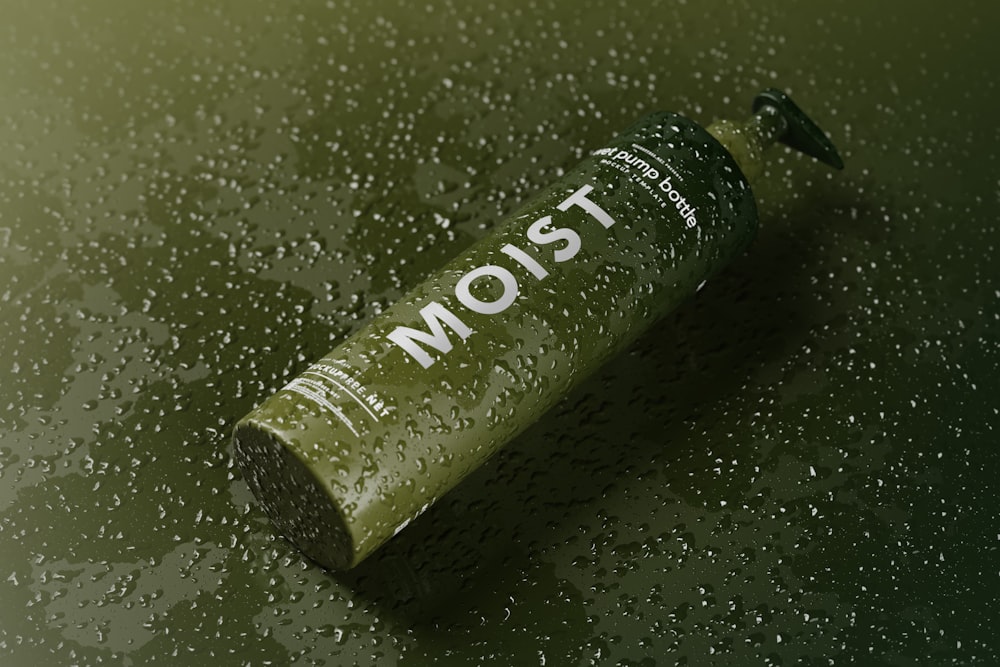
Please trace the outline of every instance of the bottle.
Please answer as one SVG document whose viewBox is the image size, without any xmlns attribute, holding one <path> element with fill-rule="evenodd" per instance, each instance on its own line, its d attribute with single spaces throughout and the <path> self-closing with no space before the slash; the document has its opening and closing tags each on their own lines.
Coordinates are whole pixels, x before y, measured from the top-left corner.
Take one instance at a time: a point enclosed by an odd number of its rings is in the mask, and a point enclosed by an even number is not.
<svg viewBox="0 0 1000 667">
<path fill-rule="evenodd" d="M 313 560 L 332 570 L 354 567 L 546 411 L 579 382 L 624 348 L 749 246 L 757 227 L 756 205 L 747 179 L 761 169 L 763 148 L 778 140 L 840 169 L 843 164 L 827 137 L 783 92 L 771 88 L 754 98 L 752 117 L 744 123 L 720 122 L 706 130 L 683 116 L 661 111 L 644 117 L 531 200 L 492 231 L 243 418 L 234 429 L 234 455 L 248 485 L 278 529 Z"/>
</svg>

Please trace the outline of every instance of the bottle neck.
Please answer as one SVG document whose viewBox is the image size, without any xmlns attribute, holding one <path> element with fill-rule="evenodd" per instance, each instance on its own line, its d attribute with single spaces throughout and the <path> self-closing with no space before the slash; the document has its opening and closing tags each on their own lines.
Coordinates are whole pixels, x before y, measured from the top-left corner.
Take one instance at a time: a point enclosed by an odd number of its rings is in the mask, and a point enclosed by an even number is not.
<svg viewBox="0 0 1000 667">
<path fill-rule="evenodd" d="M 788 128 L 787 120 L 775 107 L 765 106 L 744 122 L 725 120 L 717 121 L 707 128 L 709 133 L 714 137 L 729 151 L 748 180 L 753 184 L 763 172 L 765 150 L 783 136 Z"/>
</svg>

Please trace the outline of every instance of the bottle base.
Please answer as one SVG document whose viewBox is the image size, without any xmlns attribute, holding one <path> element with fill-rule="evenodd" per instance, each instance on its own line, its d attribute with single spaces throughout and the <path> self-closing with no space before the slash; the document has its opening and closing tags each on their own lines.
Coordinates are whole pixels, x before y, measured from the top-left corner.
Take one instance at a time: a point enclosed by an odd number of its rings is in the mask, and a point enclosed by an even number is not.
<svg viewBox="0 0 1000 667">
<path fill-rule="evenodd" d="M 329 570 L 344 570 L 353 567 L 356 563 L 353 540 L 340 511 L 321 482 L 313 473 L 305 462 L 283 444 L 280 438 L 265 427 L 249 420 L 238 424 L 233 435 L 234 458 L 251 490 L 281 534 L 288 539 L 311 559 Z"/>
</svg>

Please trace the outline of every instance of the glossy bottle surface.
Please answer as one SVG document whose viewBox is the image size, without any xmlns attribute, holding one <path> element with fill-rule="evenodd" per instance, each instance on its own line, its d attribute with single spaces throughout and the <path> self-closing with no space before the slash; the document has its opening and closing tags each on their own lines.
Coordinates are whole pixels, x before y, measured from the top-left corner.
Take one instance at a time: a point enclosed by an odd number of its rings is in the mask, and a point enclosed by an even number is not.
<svg viewBox="0 0 1000 667">
<path fill-rule="evenodd" d="M 744 248 L 756 232 L 757 216 L 750 188 L 730 154 L 699 125 L 672 113 L 650 114 L 590 156 L 497 227 L 493 233 L 467 250 L 243 419 L 235 431 L 235 452 L 250 486 L 280 530 L 312 558 L 331 568 L 351 567 L 384 542 L 555 403 L 577 383 L 624 348 L 649 325 L 674 308 Z"/>
</svg>

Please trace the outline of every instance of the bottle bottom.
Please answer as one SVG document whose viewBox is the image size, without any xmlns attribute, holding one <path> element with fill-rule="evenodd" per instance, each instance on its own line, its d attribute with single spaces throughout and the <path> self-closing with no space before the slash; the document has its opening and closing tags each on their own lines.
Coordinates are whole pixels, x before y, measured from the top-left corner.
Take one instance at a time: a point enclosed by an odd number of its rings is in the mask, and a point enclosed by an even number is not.
<svg viewBox="0 0 1000 667">
<path fill-rule="evenodd" d="M 243 422 L 236 427 L 233 438 L 235 460 L 252 492 L 280 533 L 292 542 L 307 556 L 324 567 L 335 570 L 348 569 L 356 564 L 353 540 L 339 509 L 307 464 L 282 443 L 281 439 L 264 427 L 252 422 Z"/>
</svg>

